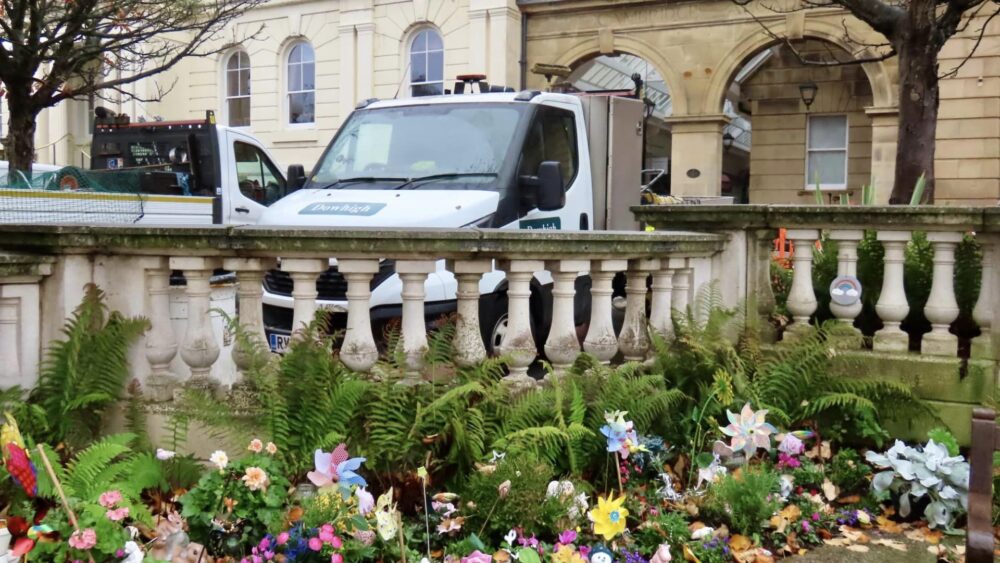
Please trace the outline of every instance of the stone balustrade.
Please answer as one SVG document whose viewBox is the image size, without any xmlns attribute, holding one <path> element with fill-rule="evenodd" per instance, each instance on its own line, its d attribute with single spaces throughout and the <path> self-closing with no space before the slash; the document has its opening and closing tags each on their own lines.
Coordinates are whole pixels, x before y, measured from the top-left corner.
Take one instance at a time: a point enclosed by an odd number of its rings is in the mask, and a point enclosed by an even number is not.
<svg viewBox="0 0 1000 563">
<path fill-rule="evenodd" d="M 783 336 L 790 340 L 809 330 L 810 319 L 818 309 L 817 292 L 829 292 L 829 288 L 813 288 L 813 258 L 816 243 L 824 232 L 838 245 L 837 274 L 857 276 L 858 245 L 867 231 L 874 231 L 884 250 L 883 273 L 875 311 L 884 326 L 875 333 L 871 346 L 875 352 L 904 353 L 911 350 L 911 336 L 899 327 L 911 310 L 905 289 L 904 253 L 915 232 L 924 232 L 933 252 L 932 286 L 922 313 L 931 322 L 931 331 L 919 337 L 919 352 L 924 356 L 957 357 L 959 340 L 949 329 L 959 315 L 955 284 L 955 251 L 967 233 L 974 236 L 983 253 L 981 287 L 972 315 L 982 334 L 972 341 L 973 358 L 995 360 L 997 345 L 991 328 L 1000 302 L 994 265 L 1000 231 L 1000 208 L 913 207 L 799 206 L 690 206 L 645 206 L 632 208 L 639 220 L 656 227 L 657 232 L 705 232 L 726 235 L 727 248 L 715 258 L 725 263 L 718 270 L 729 268 L 733 275 L 720 277 L 721 290 L 732 300 L 746 299 L 756 301 L 758 313 L 769 313 L 775 308 L 770 276 L 771 246 L 780 228 L 786 229 L 786 237 L 795 246 L 792 258 L 792 281 L 786 305 L 791 318 Z M 834 318 L 852 327 L 862 308 L 860 302 L 850 306 L 830 305 Z M 877 288 L 861 288 L 868 292 Z"/>
<path fill-rule="evenodd" d="M 630 360 L 644 360 L 650 348 L 647 326 L 666 334 L 672 329 L 671 311 L 691 304 L 697 280 L 710 280 L 721 275 L 716 269 L 727 238 L 716 234 L 679 233 L 567 232 L 493 230 L 344 230 L 237 227 L 166 228 L 2 225 L 0 229 L 0 379 L 4 386 L 15 383 L 30 387 L 37 379 L 38 362 L 46 342 L 59 337 L 59 330 L 81 298 L 83 285 L 96 282 L 106 294 L 109 307 L 126 315 L 148 317 L 151 326 L 130 357 L 132 369 L 150 397 L 166 400 L 180 384 L 223 388 L 238 382 L 238 370 L 247 366 L 247 354 L 223 327 L 218 312 L 225 288 L 213 282 L 215 272 L 233 272 L 236 287 L 228 286 L 232 312 L 238 310 L 238 321 L 252 337 L 263 340 L 262 281 L 268 271 L 277 266 L 292 279 L 292 325 L 297 331 L 314 317 L 318 304 L 317 278 L 329 268 L 333 258 L 346 284 L 345 330 L 338 353 L 346 366 L 363 373 L 372 369 L 379 357 L 370 314 L 373 278 L 383 260 L 392 260 L 401 284 L 401 356 L 406 374 L 403 383 L 419 383 L 427 342 L 425 303 L 429 275 L 446 282 L 453 274 L 457 289 L 454 358 L 459 365 L 471 365 L 487 357 L 478 319 L 482 278 L 498 269 L 508 305 L 508 320 L 499 351 L 509 357 L 510 382 L 517 385 L 532 384 L 527 370 L 543 355 L 559 374 L 584 350 L 607 363 L 619 354 Z M 577 277 L 589 273 L 592 282 L 590 315 L 585 337 L 578 330 L 574 319 Z M 541 286 L 551 286 L 551 317 L 545 342 L 538 346 L 533 331 L 541 329 L 531 310 Z M 623 327 L 617 332 L 612 317 L 612 279 L 620 272 L 627 280 Z M 183 274 L 185 285 L 170 284 L 177 271 Z M 652 303 L 647 316 L 647 293 Z"/>
</svg>

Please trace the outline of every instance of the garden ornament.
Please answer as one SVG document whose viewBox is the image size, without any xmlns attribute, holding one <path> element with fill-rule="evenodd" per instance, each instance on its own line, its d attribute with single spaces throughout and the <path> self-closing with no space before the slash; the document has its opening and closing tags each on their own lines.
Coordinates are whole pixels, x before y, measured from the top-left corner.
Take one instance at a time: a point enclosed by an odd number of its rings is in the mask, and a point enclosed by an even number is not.
<svg viewBox="0 0 1000 563">
<path fill-rule="evenodd" d="M 602 545 L 596 547 L 590 552 L 589 559 L 590 563 L 614 563 L 614 554 L 609 549 Z"/>
</svg>

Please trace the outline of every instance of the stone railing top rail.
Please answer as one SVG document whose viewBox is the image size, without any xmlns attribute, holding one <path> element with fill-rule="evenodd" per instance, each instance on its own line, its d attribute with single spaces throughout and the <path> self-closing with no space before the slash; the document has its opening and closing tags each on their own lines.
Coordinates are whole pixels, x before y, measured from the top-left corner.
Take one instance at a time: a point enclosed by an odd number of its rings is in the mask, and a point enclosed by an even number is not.
<svg viewBox="0 0 1000 563">
<path fill-rule="evenodd" d="M 723 249 L 726 236 L 702 233 L 588 232 L 568 232 L 537 230 L 463 229 L 342 229 L 289 227 L 217 226 L 191 227 L 154 226 L 101 226 L 0 224 L 0 251 L 25 254 L 109 254 L 271 257 L 313 257 L 320 255 L 343 257 L 373 257 L 407 259 L 473 258 L 558 259 L 575 258 L 637 258 L 669 254 L 705 255 Z"/>
<path fill-rule="evenodd" d="M 861 229 L 947 231 L 963 230 L 990 232 L 1000 232 L 1000 207 L 904 206 L 820 206 L 797 205 L 646 205 L 631 208 L 637 219 L 660 229 L 676 229 L 710 231 L 755 228 L 852 228 Z"/>
</svg>

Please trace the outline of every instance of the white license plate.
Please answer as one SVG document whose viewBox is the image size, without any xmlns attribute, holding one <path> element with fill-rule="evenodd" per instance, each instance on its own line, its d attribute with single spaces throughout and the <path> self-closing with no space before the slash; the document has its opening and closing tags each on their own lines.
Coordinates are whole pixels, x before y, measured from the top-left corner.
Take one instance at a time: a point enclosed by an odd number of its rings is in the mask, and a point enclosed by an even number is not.
<svg viewBox="0 0 1000 563">
<path fill-rule="evenodd" d="M 290 335 L 270 333 L 268 338 L 269 342 L 269 346 L 272 352 L 282 354 L 286 352 L 288 348 L 290 340 Z"/>
</svg>

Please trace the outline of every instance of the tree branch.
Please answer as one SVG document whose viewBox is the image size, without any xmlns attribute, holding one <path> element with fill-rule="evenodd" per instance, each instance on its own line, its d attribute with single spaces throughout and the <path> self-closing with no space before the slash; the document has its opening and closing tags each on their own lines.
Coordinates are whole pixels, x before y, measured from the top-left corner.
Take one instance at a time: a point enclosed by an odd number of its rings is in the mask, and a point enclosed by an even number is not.
<svg viewBox="0 0 1000 563">
<path fill-rule="evenodd" d="M 984 37 L 987 28 L 991 21 L 1000 14 L 1000 6 L 994 12 L 987 17 L 979 31 L 975 41 L 969 52 L 953 69 L 938 77 L 940 79 L 948 78 L 956 76 L 958 72 L 974 55 L 977 51 Z M 979 9 L 975 13 L 969 16 L 969 23 L 977 16 Z M 967 22 L 966 27 L 969 26 Z"/>
</svg>

